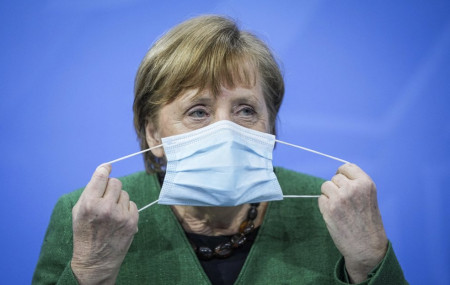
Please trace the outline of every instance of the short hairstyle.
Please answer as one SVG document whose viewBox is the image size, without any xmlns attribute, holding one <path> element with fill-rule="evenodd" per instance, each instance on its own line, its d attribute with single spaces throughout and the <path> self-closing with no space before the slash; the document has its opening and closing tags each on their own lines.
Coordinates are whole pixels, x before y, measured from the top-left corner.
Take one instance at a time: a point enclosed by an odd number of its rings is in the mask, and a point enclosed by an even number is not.
<svg viewBox="0 0 450 285">
<path fill-rule="evenodd" d="M 153 44 L 141 62 L 135 80 L 135 95 L 133 108 L 134 114 L 134 124 L 142 150 L 149 147 L 146 140 L 146 125 L 150 122 L 157 126 L 159 112 L 162 106 L 170 103 L 186 90 L 197 89 L 199 94 L 203 91 L 210 90 L 216 97 L 222 86 L 229 88 L 240 86 L 252 87 L 260 82 L 268 111 L 271 134 L 276 134 L 276 119 L 284 94 L 284 82 L 279 66 L 267 45 L 250 32 L 240 30 L 235 21 L 225 17 L 213 15 L 206 15 L 193 18 L 181 23 L 169 31 Z M 166 163 L 165 158 L 158 158 L 149 151 L 144 154 L 144 158 L 146 169 L 149 173 L 164 171 Z"/>
</svg>

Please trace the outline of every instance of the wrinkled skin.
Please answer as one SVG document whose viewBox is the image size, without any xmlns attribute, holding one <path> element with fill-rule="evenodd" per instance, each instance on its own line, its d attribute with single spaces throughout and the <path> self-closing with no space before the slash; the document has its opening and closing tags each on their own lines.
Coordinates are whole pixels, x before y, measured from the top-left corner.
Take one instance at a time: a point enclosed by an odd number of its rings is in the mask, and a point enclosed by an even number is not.
<svg viewBox="0 0 450 285">
<path fill-rule="evenodd" d="M 352 164 L 346 164 L 341 166 L 331 180 L 322 184 L 322 194 L 319 200 L 319 207 L 331 236 L 336 246 L 345 259 L 346 268 L 350 278 L 353 283 L 358 283 L 367 279 L 367 274 L 382 260 L 386 253 L 388 242 L 382 221 L 380 212 L 378 207 L 376 186 L 370 177 L 356 165 Z"/>
<path fill-rule="evenodd" d="M 123 260 L 137 231 L 138 211 L 135 203 L 130 201 L 128 193 L 122 190 L 121 182 L 117 179 L 109 177 L 111 166 L 106 164 L 98 167 L 92 177 L 72 211 L 73 229 L 73 257 L 71 263 L 72 271 L 80 284 L 97 284 L 102 283 L 113 284 L 116 278 Z"/>
</svg>

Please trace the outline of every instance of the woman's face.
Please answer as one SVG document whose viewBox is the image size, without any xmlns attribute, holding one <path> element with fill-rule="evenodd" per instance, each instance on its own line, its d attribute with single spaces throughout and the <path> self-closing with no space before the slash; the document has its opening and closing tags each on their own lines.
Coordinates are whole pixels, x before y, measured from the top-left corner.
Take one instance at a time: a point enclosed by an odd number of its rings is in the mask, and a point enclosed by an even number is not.
<svg viewBox="0 0 450 285">
<path fill-rule="evenodd" d="M 185 92 L 174 101 L 162 107 L 159 114 L 159 123 L 157 127 L 147 123 L 146 130 L 146 138 L 149 146 L 154 146 L 160 144 L 162 138 L 188 132 L 211 124 L 221 120 L 228 120 L 245 127 L 263 132 L 269 132 L 270 128 L 269 117 L 262 90 L 258 82 L 254 87 L 250 88 L 238 87 L 234 89 L 229 89 L 222 87 L 219 95 L 215 96 L 207 91 L 196 96 L 198 90 L 189 90 Z M 164 153 L 162 148 L 153 149 L 153 154 L 158 157 L 162 157 Z"/>
</svg>

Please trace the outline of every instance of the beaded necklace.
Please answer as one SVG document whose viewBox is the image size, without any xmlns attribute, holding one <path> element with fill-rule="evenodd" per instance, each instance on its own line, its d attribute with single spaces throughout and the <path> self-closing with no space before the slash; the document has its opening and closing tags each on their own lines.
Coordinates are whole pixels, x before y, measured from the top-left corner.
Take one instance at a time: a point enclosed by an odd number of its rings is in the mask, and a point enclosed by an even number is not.
<svg viewBox="0 0 450 285">
<path fill-rule="evenodd" d="M 247 219 L 241 223 L 239 228 L 239 232 L 231 237 L 229 241 L 222 243 L 218 244 L 213 250 L 209 247 L 205 246 L 198 246 L 194 244 L 191 240 L 189 240 L 193 248 L 199 259 L 205 260 L 209 260 L 213 258 L 226 258 L 232 255 L 234 249 L 238 248 L 245 244 L 247 239 L 247 235 L 251 233 L 255 228 L 254 221 L 257 216 L 259 203 L 252 203 L 250 208 L 247 214 Z"/>
</svg>

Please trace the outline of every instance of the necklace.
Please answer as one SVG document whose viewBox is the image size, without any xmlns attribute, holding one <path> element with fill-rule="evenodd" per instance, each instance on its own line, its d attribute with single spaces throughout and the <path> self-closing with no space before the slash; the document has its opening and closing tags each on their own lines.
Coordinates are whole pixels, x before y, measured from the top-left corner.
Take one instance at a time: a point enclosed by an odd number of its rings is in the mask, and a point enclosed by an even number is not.
<svg viewBox="0 0 450 285">
<path fill-rule="evenodd" d="M 229 241 L 218 244 L 214 249 L 206 246 L 198 246 L 189 240 L 194 251 L 197 255 L 199 259 L 205 260 L 209 260 L 213 258 L 226 258 L 232 255 L 234 249 L 238 248 L 245 244 L 247 239 L 247 235 L 251 233 L 255 229 L 254 222 L 253 222 L 257 216 L 258 212 L 257 209 L 260 203 L 251 203 L 250 206 L 251 206 L 247 214 L 247 219 L 241 223 L 239 228 L 239 232 L 231 237 Z"/>
</svg>

